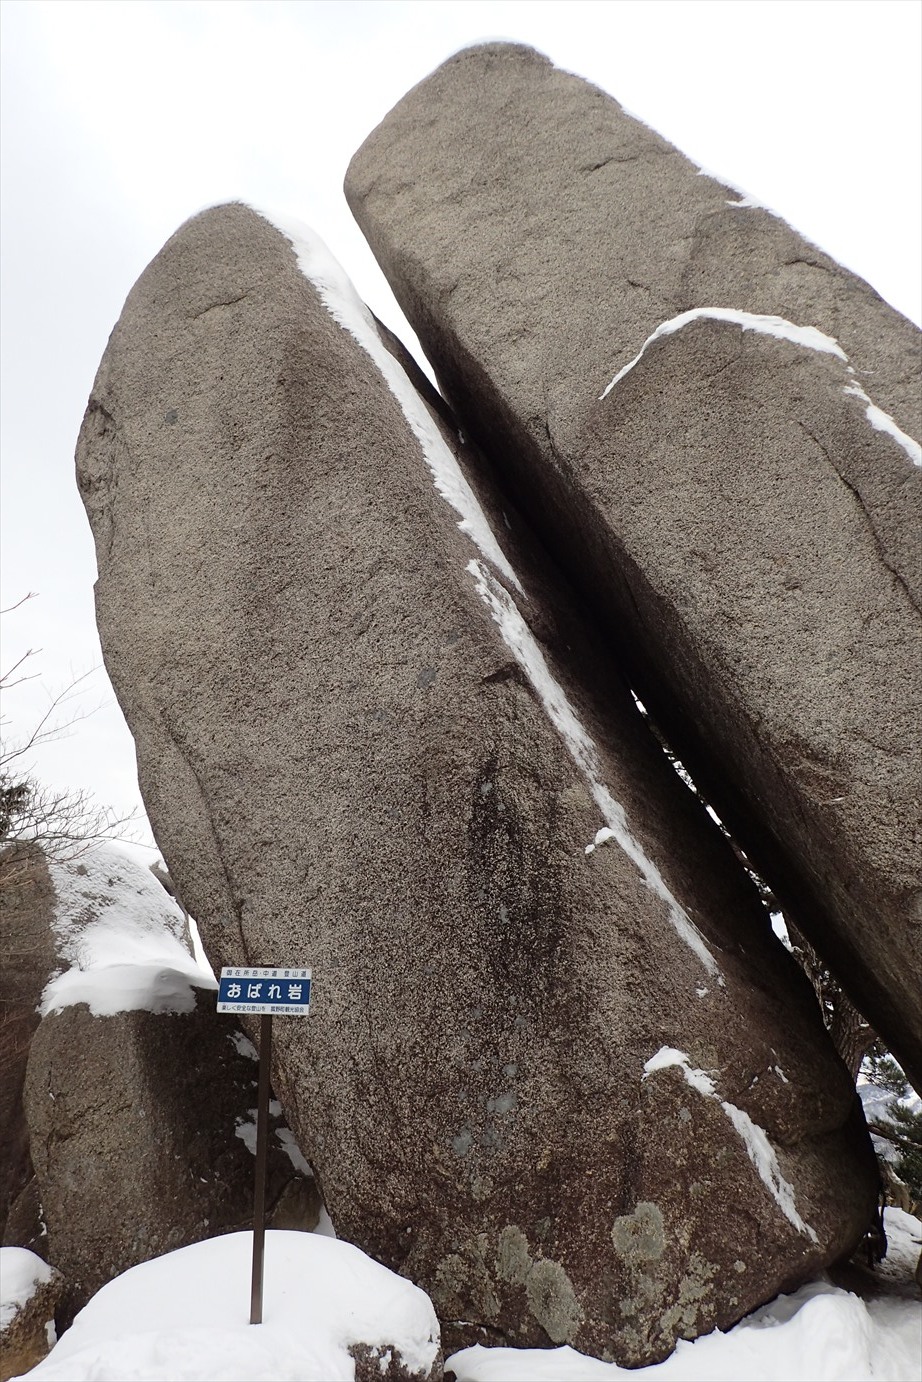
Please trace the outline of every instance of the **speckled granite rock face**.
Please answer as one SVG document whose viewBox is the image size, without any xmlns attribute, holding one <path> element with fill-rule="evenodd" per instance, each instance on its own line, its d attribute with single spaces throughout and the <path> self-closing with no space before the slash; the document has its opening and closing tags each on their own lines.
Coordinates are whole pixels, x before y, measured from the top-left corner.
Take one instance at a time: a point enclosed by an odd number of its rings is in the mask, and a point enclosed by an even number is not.
<svg viewBox="0 0 922 1382">
<path fill-rule="evenodd" d="M 860 1235 L 874 1203 L 875 1173 L 851 1086 L 822 1029 L 812 992 L 771 933 L 751 886 L 718 832 L 671 772 L 597 639 L 515 517 L 488 497 L 514 571 L 465 486 L 479 464 L 428 411 L 366 313 L 310 238 L 299 244 L 303 274 L 287 237 L 253 212 L 234 205 L 202 214 L 176 233 L 133 290 L 101 364 L 78 447 L 78 475 L 98 546 L 97 606 L 106 662 L 136 741 L 144 800 L 171 874 L 215 964 L 311 964 L 315 983 L 311 1017 L 275 1024 L 276 1085 L 340 1234 L 424 1287 L 438 1307 L 446 1349 L 479 1340 L 573 1345 L 634 1364 L 667 1354 L 675 1338 L 725 1324 L 847 1249 Z M 756 1126 L 765 1130 L 776 1161 L 758 1160 Z"/>
<path fill-rule="evenodd" d="M 406 96 L 359 149 L 346 176 L 347 197 L 466 430 L 483 443 L 504 486 L 524 507 L 617 646 L 642 699 L 780 898 L 922 1089 L 922 894 L 920 890 L 920 487 L 918 448 L 903 433 L 920 436 L 920 334 L 869 288 L 775 217 L 705 175 L 607 96 L 526 48 L 495 44 L 460 52 Z M 682 325 L 675 318 L 715 307 L 725 320 Z M 808 331 L 795 346 L 785 321 L 835 339 L 837 348 Z M 644 347 L 665 321 L 681 329 Z M 642 350 L 642 359 L 600 397 Z"/>
</svg>

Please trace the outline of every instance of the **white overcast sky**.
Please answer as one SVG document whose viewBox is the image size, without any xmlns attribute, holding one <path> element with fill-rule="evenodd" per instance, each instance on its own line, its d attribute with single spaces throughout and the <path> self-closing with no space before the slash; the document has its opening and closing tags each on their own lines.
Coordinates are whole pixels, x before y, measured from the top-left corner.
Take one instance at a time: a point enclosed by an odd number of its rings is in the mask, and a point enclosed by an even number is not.
<svg viewBox="0 0 922 1382">
<path fill-rule="evenodd" d="M 4 607 L 33 590 L 39 597 L 3 619 L 3 669 L 31 646 L 42 676 L 11 691 L 5 709 L 12 734 L 27 732 L 55 691 L 101 661 L 93 614 L 94 550 L 72 471 L 75 439 L 100 356 L 132 283 L 180 222 L 206 205 L 239 198 L 295 214 L 320 232 L 377 314 L 409 340 L 405 325 L 342 197 L 341 184 L 351 154 L 403 93 L 458 48 L 485 38 L 508 38 L 533 44 L 560 65 L 596 82 L 706 168 L 754 195 L 855 271 L 905 314 L 920 322 L 922 247 L 922 6 L 915 0 L 518 0 L 514 3 L 445 0 L 308 2 L 304 0 L 0 0 L 2 31 L 2 520 L 0 554 Z M 138 803 L 132 743 L 102 669 L 73 708 L 96 711 L 34 759 L 37 773 L 54 785 L 86 789 L 123 811 Z"/>
</svg>

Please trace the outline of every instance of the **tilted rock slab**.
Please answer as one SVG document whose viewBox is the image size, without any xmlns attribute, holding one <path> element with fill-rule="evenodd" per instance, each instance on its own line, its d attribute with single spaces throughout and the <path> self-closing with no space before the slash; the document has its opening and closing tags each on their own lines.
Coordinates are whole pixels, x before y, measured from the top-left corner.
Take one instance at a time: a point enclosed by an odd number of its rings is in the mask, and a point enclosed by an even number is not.
<svg viewBox="0 0 922 1382">
<path fill-rule="evenodd" d="M 99 370 L 78 446 L 78 477 L 98 546 L 97 610 L 107 665 L 136 742 L 143 795 L 166 863 L 215 963 L 312 965 L 315 985 L 310 1018 L 275 1023 L 275 1082 L 340 1235 L 423 1286 L 437 1304 L 446 1350 L 478 1340 L 572 1345 L 635 1364 L 666 1355 L 675 1340 L 727 1323 L 849 1248 L 866 1227 L 877 1181 L 852 1087 L 822 1030 L 812 992 L 771 932 L 747 878 L 693 797 L 680 786 L 617 676 L 567 600 L 553 601 L 511 511 L 496 516 L 521 571 L 503 553 L 443 431 L 335 263 L 307 230 L 285 234 L 244 206 L 227 206 L 200 215 L 178 230 L 132 290 Z M 579 684 L 561 668 L 561 655 L 582 668 Z"/>
<path fill-rule="evenodd" d="M 405 97 L 358 151 L 347 174 L 346 195 L 466 430 L 482 443 L 499 472 L 618 643 L 639 694 L 706 794 L 860 1007 L 922 1090 L 922 893 L 919 889 L 922 692 L 920 688 L 920 451 L 920 355 L 920 333 L 869 288 L 773 215 L 713 180 L 600 91 L 523 47 L 493 44 L 457 54 Z"/>
</svg>

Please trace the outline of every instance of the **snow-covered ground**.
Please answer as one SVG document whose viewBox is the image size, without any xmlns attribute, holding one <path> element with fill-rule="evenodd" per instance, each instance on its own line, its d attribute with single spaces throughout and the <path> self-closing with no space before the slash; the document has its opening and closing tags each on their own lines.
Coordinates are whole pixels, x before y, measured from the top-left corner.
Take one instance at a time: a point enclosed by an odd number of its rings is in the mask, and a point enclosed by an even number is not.
<svg viewBox="0 0 922 1382">
<path fill-rule="evenodd" d="M 353 1342 L 399 1350 L 408 1368 L 425 1378 L 438 1351 L 438 1323 L 428 1297 L 412 1284 L 369 1259 L 356 1248 L 326 1236 L 294 1231 L 269 1231 L 266 1236 L 263 1324 L 249 1326 L 251 1234 L 242 1231 L 202 1242 L 139 1265 L 103 1287 L 77 1317 L 48 1357 L 27 1375 L 42 1382 L 78 1382 L 132 1382 L 136 1379 L 162 1379 L 166 1382 L 296 1382 L 352 1382 L 355 1364 L 347 1349 Z"/>
<path fill-rule="evenodd" d="M 271 1231 L 267 1235 L 263 1325 L 248 1325 L 251 1235 L 239 1232 L 184 1248 L 134 1268 L 104 1287 L 81 1313 L 45 1361 L 26 1375 L 37 1382 L 134 1382 L 141 1379 L 190 1382 L 352 1382 L 355 1367 L 347 1349 L 352 1341 L 399 1349 L 409 1367 L 424 1377 L 436 1355 L 437 1324 L 428 1296 L 346 1244 L 317 1234 Z M 814 1282 L 765 1306 L 724 1334 L 717 1331 L 692 1343 L 682 1342 L 664 1363 L 631 1371 L 564 1349 L 537 1350 L 474 1347 L 452 1356 L 446 1363 L 459 1382 L 613 1382 L 618 1377 L 670 1382 L 917 1382 L 922 1374 L 922 1302 L 885 1291 L 899 1281 L 908 1289 L 922 1234 L 920 1221 L 895 1209 L 886 1211 L 890 1245 L 884 1291 L 869 1301 L 825 1281 Z"/>
</svg>

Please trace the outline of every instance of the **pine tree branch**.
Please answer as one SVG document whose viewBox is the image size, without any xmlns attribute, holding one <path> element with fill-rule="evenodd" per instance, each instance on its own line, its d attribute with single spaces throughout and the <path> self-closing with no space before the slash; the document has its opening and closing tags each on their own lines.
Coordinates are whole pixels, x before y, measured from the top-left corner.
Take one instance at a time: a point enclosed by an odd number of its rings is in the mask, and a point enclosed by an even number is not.
<svg viewBox="0 0 922 1382">
<path fill-rule="evenodd" d="M 901 1136 L 887 1127 L 876 1122 L 867 1122 L 869 1130 L 908 1152 L 915 1153 L 922 1152 L 922 1143 Z"/>
</svg>

